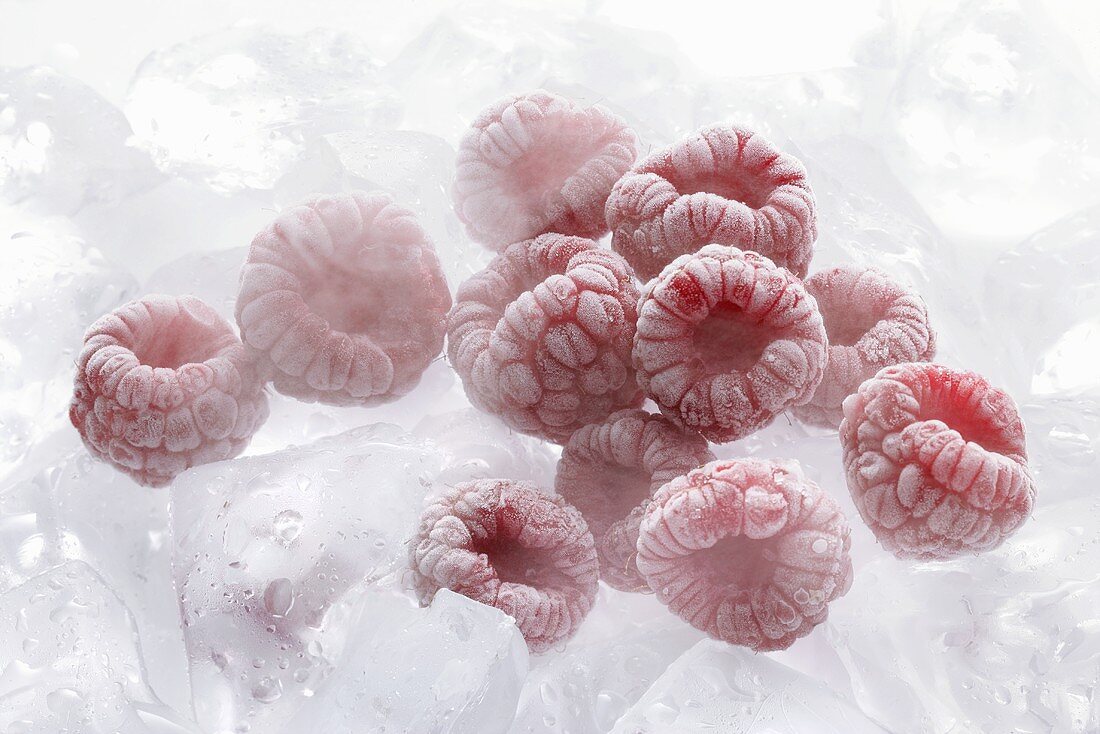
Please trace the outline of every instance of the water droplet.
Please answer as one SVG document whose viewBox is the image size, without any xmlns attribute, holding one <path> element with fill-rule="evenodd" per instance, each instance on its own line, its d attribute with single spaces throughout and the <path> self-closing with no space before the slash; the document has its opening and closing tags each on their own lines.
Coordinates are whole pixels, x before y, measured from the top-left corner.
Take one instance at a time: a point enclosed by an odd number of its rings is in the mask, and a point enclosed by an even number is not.
<svg viewBox="0 0 1100 734">
<path fill-rule="evenodd" d="M 285 545 L 289 545 L 296 540 L 301 532 L 303 524 L 303 519 L 300 513 L 293 510 L 284 510 L 276 515 L 273 522 L 273 532 L 276 537 L 282 541 Z"/>
<path fill-rule="evenodd" d="M 829 545 L 828 541 L 823 538 L 817 538 L 812 544 L 812 549 L 814 553 L 820 554 L 825 553 L 828 549 Z"/>
<path fill-rule="evenodd" d="M 59 688 L 47 694 L 46 699 L 47 707 L 53 712 L 59 714 L 64 714 L 83 704 L 83 696 L 77 691 L 71 688 Z"/>
<path fill-rule="evenodd" d="M 292 582 L 286 578 L 279 578 L 270 582 L 264 592 L 264 604 L 267 610 L 275 617 L 285 617 L 294 604 L 294 590 Z"/>
<path fill-rule="evenodd" d="M 254 699 L 262 703 L 271 703 L 277 700 L 282 694 L 282 682 L 277 678 L 265 676 L 252 688 L 252 695 Z"/>
</svg>

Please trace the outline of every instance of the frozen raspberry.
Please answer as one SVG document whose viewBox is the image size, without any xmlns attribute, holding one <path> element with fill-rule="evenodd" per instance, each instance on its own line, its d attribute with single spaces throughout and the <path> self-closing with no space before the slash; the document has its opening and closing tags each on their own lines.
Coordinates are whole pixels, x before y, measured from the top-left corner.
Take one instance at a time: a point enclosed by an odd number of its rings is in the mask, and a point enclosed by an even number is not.
<svg viewBox="0 0 1100 734">
<path fill-rule="evenodd" d="M 209 306 L 196 298 L 152 295 L 131 302 L 98 319 L 85 333 L 83 349 L 77 359 L 77 372 L 69 416 L 90 451 L 146 486 L 163 486 L 189 467 L 238 456 L 269 413 L 261 380 L 230 325 Z"/>
<path fill-rule="evenodd" d="M 638 293 L 631 270 L 620 256 L 584 238 L 550 234 L 509 246 L 482 271 L 460 285 L 448 326 L 448 357 L 463 381 L 467 395 L 475 406 L 497 416 L 518 431 L 564 443 L 576 428 L 602 420 L 615 410 L 640 404 L 642 397 L 629 362 L 637 315 Z"/>
<path fill-rule="evenodd" d="M 633 355 L 640 385 L 666 415 L 683 428 L 700 432 L 712 442 L 734 441 L 770 423 L 781 410 L 808 401 L 821 379 L 827 354 L 826 332 L 817 306 L 796 277 L 759 254 L 721 245 L 709 245 L 694 254 L 679 257 L 643 289 Z"/>
<path fill-rule="evenodd" d="M 411 391 L 428 365 L 441 351 L 450 296 L 435 250 L 412 212 L 380 193 L 355 192 L 314 198 L 283 213 L 254 239 L 242 272 L 236 314 L 244 343 L 255 351 L 279 392 L 306 401 L 342 405 L 370 406 L 393 400 Z"/>
<path fill-rule="evenodd" d="M 717 460 L 668 483 L 657 492 L 642 521 L 638 543 L 637 567 L 658 596 L 677 615 L 711 636 L 760 651 L 785 649 L 827 618 L 827 604 L 847 592 L 852 582 L 848 523 L 834 500 L 803 475 L 797 462 L 776 462 L 751 459 Z"/>
<path fill-rule="evenodd" d="M 865 380 L 888 365 L 931 360 L 935 353 L 935 334 L 929 324 L 927 308 L 922 298 L 892 280 L 884 273 L 874 268 L 847 266 L 813 273 L 804 283 L 806 289 L 816 300 L 824 321 L 829 343 L 828 359 L 823 378 L 809 403 L 791 410 L 802 422 L 825 427 L 837 427 L 842 419 L 841 403 Z"/>
<path fill-rule="evenodd" d="M 484 479 L 456 485 L 427 507 L 411 547 L 411 563 L 416 575 L 415 585 L 423 603 L 428 603 L 439 588 L 447 588 L 512 615 L 532 651 L 541 652 L 572 636 L 593 605 L 598 584 L 598 562 L 592 538 L 581 514 L 560 498 L 541 493 L 532 482 Z"/>
<path fill-rule="evenodd" d="M 576 431 L 565 446 L 557 470 L 555 487 L 558 493 L 582 513 L 594 537 L 600 562 L 600 577 L 611 586 L 624 591 L 651 591 L 636 569 L 635 560 L 639 524 L 652 494 L 667 482 L 714 459 L 705 440 L 697 434 L 686 434 L 664 417 L 633 408 L 615 412 L 603 423 L 586 426 Z"/>
<path fill-rule="evenodd" d="M 597 238 L 608 231 L 603 211 L 614 182 L 632 166 L 637 154 L 637 139 L 625 122 L 600 105 L 584 108 L 565 98 L 540 90 L 532 93 L 504 98 L 480 114 L 460 144 L 453 192 L 456 214 L 465 223 L 471 238 L 497 251 L 515 242 L 549 232 Z"/>
<path fill-rule="evenodd" d="M 928 363 L 909 363 L 884 368 L 844 401 L 840 435 L 848 486 L 859 512 L 881 543 L 898 557 L 942 559 L 996 548 L 1027 519 L 1031 511 L 1036 490 L 1027 465 L 1024 428 L 1012 398 L 977 374 Z"/>
<path fill-rule="evenodd" d="M 606 218 L 613 235 L 613 248 L 625 256 L 643 280 L 655 277 L 668 262 L 683 254 L 694 252 L 706 244 L 721 244 L 759 252 L 801 277 L 807 272 L 816 235 L 815 199 L 800 161 L 781 152 L 761 136 L 739 127 L 712 126 L 639 162 L 616 183 L 606 204 Z"/>
</svg>

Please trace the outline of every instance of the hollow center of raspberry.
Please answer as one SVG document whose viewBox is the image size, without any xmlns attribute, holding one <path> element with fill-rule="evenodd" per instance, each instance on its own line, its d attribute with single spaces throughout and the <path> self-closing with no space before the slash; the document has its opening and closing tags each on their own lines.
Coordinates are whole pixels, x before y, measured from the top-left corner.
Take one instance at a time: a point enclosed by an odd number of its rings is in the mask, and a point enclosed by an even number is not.
<svg viewBox="0 0 1100 734">
<path fill-rule="evenodd" d="M 568 584 L 568 579 L 553 565 L 548 550 L 524 547 L 515 540 L 507 539 L 491 539 L 475 543 L 474 552 L 485 554 L 500 581 L 527 585 L 537 588 L 557 587 Z"/>
<path fill-rule="evenodd" d="M 702 361 L 710 374 L 745 371 L 758 361 L 775 336 L 774 331 L 748 315 L 737 305 L 722 301 L 695 327 L 694 336 L 695 352 Z"/>
<path fill-rule="evenodd" d="M 651 477 L 648 473 L 636 467 L 625 467 L 603 464 L 592 467 L 588 481 L 593 489 L 592 496 L 587 498 L 586 507 L 579 507 L 584 514 L 604 529 L 627 516 L 640 504 L 649 498 Z"/>
<path fill-rule="evenodd" d="M 960 434 L 963 440 L 977 444 L 988 451 L 1005 455 L 1016 454 L 1019 450 L 1018 444 L 1002 431 L 985 412 L 971 402 L 969 391 L 956 392 L 946 388 L 936 389 L 922 401 L 918 415 L 919 420 L 939 420 Z"/>
<path fill-rule="evenodd" d="M 774 189 L 770 184 L 749 173 L 741 171 L 724 171 L 720 173 L 708 172 L 684 171 L 673 175 L 668 179 L 681 195 L 688 195 L 696 193 L 712 193 L 728 200 L 741 202 L 754 210 L 763 206 Z"/>
<path fill-rule="evenodd" d="M 691 557 L 698 571 L 711 585 L 734 588 L 740 590 L 756 588 L 770 583 L 774 567 L 776 539 L 772 538 L 754 540 L 742 535 L 724 537 L 712 546 L 695 552 Z"/>
<path fill-rule="evenodd" d="M 351 272 L 335 268 L 318 277 L 303 297 L 312 312 L 326 320 L 332 329 L 349 335 L 364 334 L 373 335 L 385 314 L 386 301 L 384 288 L 379 287 L 377 279 L 363 277 Z"/>
<path fill-rule="evenodd" d="M 828 304 L 819 301 L 828 338 L 829 344 L 833 346 L 850 346 L 855 344 L 873 327 L 877 324 L 881 316 L 878 310 L 871 309 L 862 303 Z"/>
<path fill-rule="evenodd" d="M 529 204 L 536 205 L 544 202 L 562 190 L 563 184 L 599 152 L 599 146 L 594 146 L 591 141 L 562 131 L 552 135 L 520 156 L 508 166 L 506 180 L 512 191 L 519 192 Z"/>
<path fill-rule="evenodd" d="M 182 319 L 178 319 L 172 323 L 156 330 L 140 341 L 133 350 L 135 355 L 142 364 L 155 368 L 163 368 L 176 369 L 185 364 L 200 363 L 215 356 L 225 344 L 225 334 L 219 335 L 192 322 Z"/>
</svg>

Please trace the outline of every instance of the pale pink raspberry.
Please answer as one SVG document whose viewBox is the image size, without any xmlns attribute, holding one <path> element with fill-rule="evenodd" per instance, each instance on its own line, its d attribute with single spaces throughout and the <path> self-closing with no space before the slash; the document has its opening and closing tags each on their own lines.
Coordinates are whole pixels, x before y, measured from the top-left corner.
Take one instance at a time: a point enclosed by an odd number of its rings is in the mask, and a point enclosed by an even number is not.
<svg viewBox="0 0 1100 734">
<path fill-rule="evenodd" d="M 801 161 L 776 149 L 768 140 L 742 127 L 717 125 L 708 127 L 672 146 L 645 157 L 615 184 L 606 206 L 606 220 L 613 234 L 613 248 L 626 258 L 644 281 L 656 276 L 665 265 L 680 255 L 691 253 L 708 244 L 722 244 L 758 252 L 801 277 L 807 272 L 816 236 L 815 199 Z"/>
<path fill-rule="evenodd" d="M 726 442 L 739 439 L 770 423 L 781 411 L 809 400 L 822 377 L 827 353 L 826 331 L 815 302 L 795 276 L 759 254 L 721 245 L 708 245 L 694 254 L 678 257 L 643 289 L 633 353 L 639 384 L 669 418 L 685 429 L 697 431 L 713 442 Z"/>
<path fill-rule="evenodd" d="M 428 603 L 440 588 L 447 588 L 513 616 L 531 651 L 543 652 L 573 635 L 593 605 L 598 585 L 598 562 L 591 535 L 581 514 L 558 497 L 542 493 L 532 482 L 485 479 L 455 485 L 425 509 L 410 553 L 416 589 L 423 603 Z"/>
<path fill-rule="evenodd" d="M 350 192 L 313 198 L 279 215 L 273 223 L 255 237 L 241 273 L 236 315 L 244 343 L 256 352 L 261 365 L 279 392 L 305 401 L 367 406 L 388 402 L 409 392 L 442 349 L 446 316 L 451 303 L 449 290 L 433 245 L 412 212 L 381 193 Z"/>
<path fill-rule="evenodd" d="M 396 204 L 387 194 L 356 192 L 317 197 L 283 213 L 253 240 L 242 274 L 237 304 L 237 319 L 245 345 L 259 352 L 261 364 L 279 392 L 306 401 L 342 405 L 378 405 L 409 393 L 441 349 L 451 296 L 434 248 L 412 211 Z"/>
<path fill-rule="evenodd" d="M 666 484 L 657 492 L 642 521 L 638 543 L 637 567 L 663 603 L 681 618 L 714 637 L 758 651 L 785 649 L 827 618 L 827 604 L 846 593 L 852 582 L 849 527 L 836 502 L 803 474 L 797 463 L 739 459 L 714 461 Z"/>
<path fill-rule="evenodd" d="M 791 410 L 802 422 L 825 427 L 837 427 L 842 419 L 841 404 L 846 397 L 856 391 L 860 384 L 886 366 L 907 362 L 929 361 L 935 356 L 936 336 L 929 323 L 927 307 L 920 296 L 897 283 L 879 269 L 856 266 L 843 266 L 816 272 L 804 281 L 805 288 L 816 300 L 824 321 L 829 343 L 828 359 L 823 378 L 809 402 Z"/>
<path fill-rule="evenodd" d="M 584 238 L 548 234 L 509 246 L 482 271 L 460 285 L 448 325 L 448 357 L 463 381 L 467 396 L 475 406 L 497 416 L 518 431 L 564 443 L 576 428 L 602 420 L 617 409 L 639 405 L 642 399 L 629 360 L 637 316 L 638 292 L 630 268 L 620 256 Z"/>
<path fill-rule="evenodd" d="M 977 374 L 928 363 L 909 363 L 884 368 L 844 401 L 840 435 L 848 486 L 859 512 L 883 546 L 899 557 L 941 559 L 993 549 L 1019 528 L 1031 513 L 1036 489 L 1028 468 L 1023 425 L 1012 398 Z"/>
<path fill-rule="evenodd" d="M 269 413 L 263 386 L 246 351 L 228 323 L 209 306 L 195 298 L 152 295 L 130 302 L 97 320 L 86 332 L 80 354 L 69 416 L 90 451 L 146 486 L 163 486 L 189 467 L 238 456 Z"/>
<path fill-rule="evenodd" d="M 615 181 L 629 169 L 637 155 L 637 139 L 625 122 L 601 105 L 586 107 L 543 90 L 502 99 L 481 113 L 460 143 L 453 194 L 455 209 L 471 238 L 497 251 L 515 242 L 549 232 L 597 238 L 609 231 L 604 216 L 604 205 Z"/>
<path fill-rule="evenodd" d="M 628 409 L 611 414 L 605 422 L 584 427 L 576 431 L 565 446 L 557 469 L 555 487 L 559 494 L 583 514 L 594 537 L 599 558 L 601 579 L 619 590 L 649 592 L 650 588 L 638 572 L 635 561 L 639 524 L 652 494 L 669 481 L 715 459 L 701 435 L 684 433 L 664 417 L 636 409 Z"/>
</svg>

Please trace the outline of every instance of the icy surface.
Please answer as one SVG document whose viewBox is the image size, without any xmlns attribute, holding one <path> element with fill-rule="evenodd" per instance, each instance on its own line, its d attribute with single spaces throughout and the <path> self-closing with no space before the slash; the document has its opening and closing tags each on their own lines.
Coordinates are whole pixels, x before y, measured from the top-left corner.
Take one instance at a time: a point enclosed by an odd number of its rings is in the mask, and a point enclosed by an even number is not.
<svg viewBox="0 0 1100 734">
<path fill-rule="evenodd" d="M 37 217 L 0 203 L 0 476 L 15 468 L 15 462 L 30 449 L 34 441 L 67 424 L 67 410 L 72 388 L 72 365 L 81 347 L 84 331 L 94 319 L 137 294 L 137 283 L 126 270 L 107 260 L 100 251 L 88 245 L 64 217 Z"/>
<path fill-rule="evenodd" d="M 132 617 L 122 603 L 87 564 L 72 561 L 0 595 L 0 721 L 0 728 L 13 734 L 49 734 L 72 731 L 93 734 L 183 734 L 197 730 L 161 703 L 144 680 L 145 670 Z"/>
<path fill-rule="evenodd" d="M 68 561 L 82 561 L 92 566 L 135 616 L 149 665 L 149 682 L 168 704 L 186 709 L 189 699 L 185 657 L 178 619 L 178 608 L 171 582 L 167 525 L 168 495 L 163 491 L 150 491 L 88 455 L 74 430 L 61 430 L 38 442 L 17 473 L 0 485 L 0 593 Z"/>
<path fill-rule="evenodd" d="M 407 597 L 376 590 L 365 595 L 351 622 L 352 636 L 348 639 L 340 666 L 317 695 L 307 701 L 285 731 L 290 732 L 316 730 L 331 734 L 355 734 L 366 731 L 450 732 L 456 734 L 505 734 L 514 714 L 528 664 L 528 649 L 510 616 L 445 589 L 439 592 L 428 609 L 418 609 Z"/>
<path fill-rule="evenodd" d="M 822 684 L 763 656 L 713 640 L 703 640 L 673 662 L 647 692 L 618 722 L 612 731 L 618 734 L 642 734 L 646 732 L 683 733 L 711 730 L 739 734 L 883 734 L 884 730 Z"/>
<path fill-rule="evenodd" d="M 516 433 L 470 406 L 449 363 L 434 361 L 413 393 L 381 408 L 331 408 L 272 395 L 270 420 L 242 458 L 187 481 L 197 522 L 189 552 L 211 553 L 192 577 L 214 584 L 191 639 L 203 715 L 225 714 L 206 734 L 229 732 L 243 719 L 255 732 L 380 728 L 384 709 L 405 728 L 533 732 L 666 731 L 677 716 L 688 728 L 741 719 L 743 705 L 790 703 L 790 693 L 833 713 L 812 725 L 792 703 L 790 722 L 765 713 L 748 732 L 858 730 L 866 716 L 889 732 L 1091 733 L 1100 730 L 1100 646 L 1096 477 L 1100 471 L 1100 230 L 1097 11 L 1089 2 L 1026 0 L 757 4 L 727 16 L 711 8 L 613 0 L 600 3 L 421 2 L 392 7 L 332 0 L 309 4 L 206 0 L 168 9 L 126 0 L 111 13 L 94 4 L 8 3 L 0 30 L 0 587 L 0 671 L 0 685 L 22 680 L 28 670 L 4 665 L 57 649 L 57 669 L 76 666 L 59 688 L 95 688 L 120 717 L 101 731 L 183 732 L 194 715 L 179 606 L 170 568 L 169 493 L 144 490 L 87 456 L 64 416 L 82 331 L 99 315 L 142 293 L 195 294 L 229 317 L 246 246 L 278 211 L 309 193 L 380 187 L 414 210 L 435 242 L 452 288 L 488 262 L 489 253 L 466 238 L 449 203 L 456 145 L 475 115 L 496 98 L 541 87 L 584 104 L 603 103 L 639 133 L 642 156 L 710 124 L 745 124 L 804 162 L 817 199 L 818 237 L 810 272 L 841 264 L 874 265 L 924 297 L 939 335 L 938 361 L 982 373 L 1019 403 L 1038 492 L 1034 514 L 1000 550 L 937 565 L 890 559 L 859 519 L 843 480 L 837 434 L 779 416 L 767 429 L 714 450 L 721 457 L 795 458 L 852 521 L 853 589 L 831 606 L 829 621 L 782 653 L 753 656 L 709 642 L 681 658 L 701 637 L 652 598 L 602 590 L 576 638 L 523 664 L 508 652 L 514 634 L 496 613 L 452 597 L 445 608 L 420 609 L 400 592 L 399 560 L 423 497 L 440 485 L 501 475 L 552 486 L 557 449 Z M 2 731 L 84 731 L 76 698 L 16 682 L 18 696 L 0 700 Z M 102 609 L 74 654 L 68 628 L 37 615 L 36 649 L 8 612 L 47 606 L 76 589 Z M 325 513 L 331 524 L 302 526 L 301 537 L 328 549 L 293 553 L 230 519 L 273 524 L 289 498 Z M 310 602 L 300 595 L 276 628 L 288 651 L 243 611 L 246 588 L 254 611 L 285 603 L 287 586 L 309 588 L 328 612 L 319 631 L 295 621 Z M 330 551 L 360 575 L 329 586 L 300 574 Z M 118 688 L 93 650 L 115 651 L 116 672 L 135 661 L 134 628 L 146 663 Z M 380 422 L 401 426 L 356 440 L 385 449 L 367 460 L 342 432 Z M 694 688 L 700 659 L 712 671 L 747 671 L 745 693 L 732 692 L 723 673 Z M 262 558 L 231 558 L 226 541 L 248 538 Z M 400 460 L 405 455 L 425 458 L 429 488 Z M 303 663 L 279 668 L 279 655 L 304 645 Z M 200 647 L 216 644 L 226 656 L 228 677 Z M 297 462 L 323 491 L 299 491 Z M 478 633 L 461 642 L 449 631 L 475 619 Z M 320 678 L 315 688 L 292 679 L 299 667 Z M 386 540 L 385 551 L 353 538 L 355 531 Z M 35 583 L 45 583 L 43 601 L 27 606 Z M 346 460 L 378 468 L 344 475 Z M 254 636 L 228 638 L 233 623 Z"/>
<path fill-rule="evenodd" d="M 173 573 L 179 598 L 198 722 L 215 732 L 248 725 L 262 731 L 278 730 L 330 675 L 352 628 L 347 616 L 361 586 L 396 572 L 406 556 L 403 543 L 410 533 L 440 460 L 428 446 L 390 426 L 374 425 L 278 453 L 200 467 L 179 478 L 172 487 L 171 509 Z"/>
<path fill-rule="evenodd" d="M 14 69 L 0 67 L 0 194 L 9 201 L 30 203 L 43 210 L 55 213 L 71 213 L 92 202 L 110 202 L 151 185 L 159 178 L 148 155 L 132 146 L 130 126 L 123 113 L 81 82 L 46 67 Z"/>
<path fill-rule="evenodd" d="M 913 192 L 945 230 L 978 243 L 1008 243 L 1018 233 L 1032 231 L 1095 200 L 1094 187 L 1100 172 L 1100 97 L 1078 61 L 1072 44 L 1061 43 L 1040 4 L 1023 0 L 969 0 L 960 4 L 945 3 L 922 19 L 889 105 L 886 152 L 899 171 L 913 182 Z"/>
<path fill-rule="evenodd" d="M 378 80 L 378 66 L 361 40 L 354 35 L 321 28 L 299 35 L 285 35 L 261 28 L 244 26 L 203 36 L 154 53 L 141 65 L 131 86 L 126 109 L 140 143 L 149 148 L 160 169 L 197 179 L 218 191 L 231 192 L 244 188 L 270 188 L 310 141 L 324 133 L 394 124 L 398 115 L 393 101 Z"/>
</svg>

